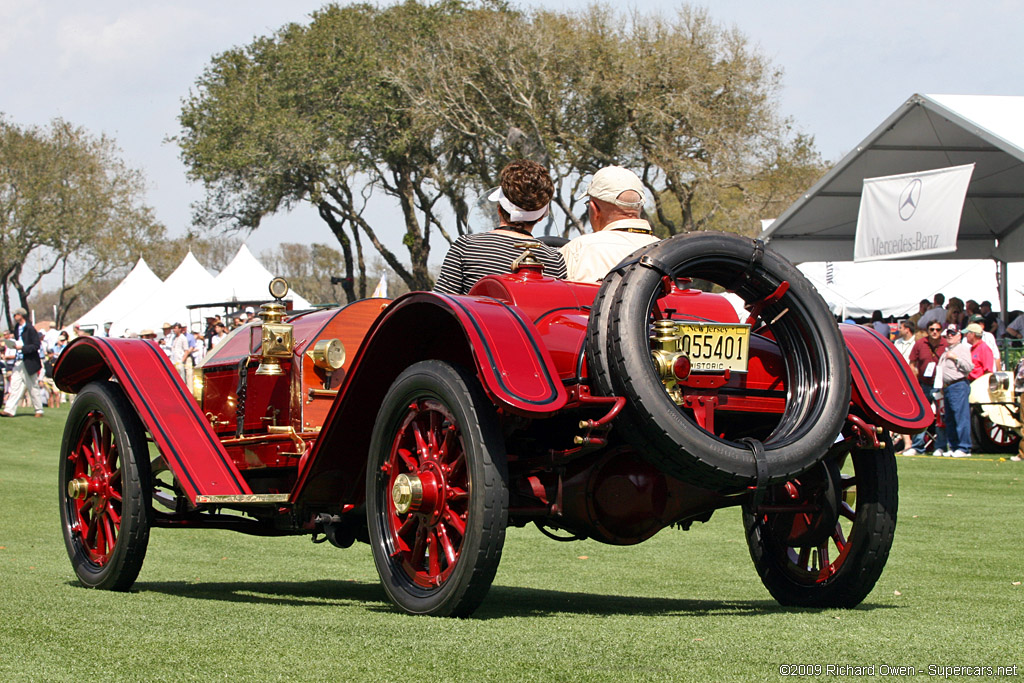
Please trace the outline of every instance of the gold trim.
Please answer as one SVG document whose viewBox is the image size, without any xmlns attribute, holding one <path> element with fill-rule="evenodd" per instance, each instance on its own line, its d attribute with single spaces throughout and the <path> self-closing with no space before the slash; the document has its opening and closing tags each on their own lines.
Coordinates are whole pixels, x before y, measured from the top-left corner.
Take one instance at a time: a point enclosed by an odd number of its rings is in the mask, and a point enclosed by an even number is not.
<svg viewBox="0 0 1024 683">
<path fill-rule="evenodd" d="M 322 339 L 317 341 L 315 345 L 306 352 L 308 357 L 312 360 L 314 366 L 324 370 L 333 372 L 343 367 L 346 357 L 346 352 L 344 347 L 339 339 Z"/>
<path fill-rule="evenodd" d="M 308 391 L 308 395 L 309 401 L 325 398 L 332 399 L 338 395 L 339 391 L 335 390 L 320 389 L 310 388 Z"/>
<path fill-rule="evenodd" d="M 197 495 L 196 503 L 219 504 L 256 504 L 285 503 L 289 502 L 290 494 L 230 494 L 226 495 Z"/>
</svg>

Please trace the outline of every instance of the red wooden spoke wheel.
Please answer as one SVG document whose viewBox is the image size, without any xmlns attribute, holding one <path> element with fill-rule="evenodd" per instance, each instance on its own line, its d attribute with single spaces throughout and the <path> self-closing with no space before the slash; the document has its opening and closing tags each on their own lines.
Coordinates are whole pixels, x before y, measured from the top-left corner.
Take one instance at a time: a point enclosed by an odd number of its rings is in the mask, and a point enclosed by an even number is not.
<svg viewBox="0 0 1024 683">
<path fill-rule="evenodd" d="M 744 521 L 750 553 L 764 585 L 781 604 L 808 607 L 854 607 L 868 595 L 884 568 L 893 539 L 897 513 L 898 487 L 895 459 L 890 442 L 883 451 L 853 450 L 840 471 L 840 461 L 833 459 L 822 464 L 819 468 L 774 489 L 757 511 L 745 510 Z"/>
<path fill-rule="evenodd" d="M 148 543 L 149 525 L 149 493 L 143 483 L 149 480 L 148 451 L 143 430 L 137 416 L 116 384 L 97 382 L 89 385 L 76 397 L 65 426 L 59 471 L 60 477 L 61 518 L 67 550 L 79 579 L 85 586 L 126 591 L 139 574 Z"/>
<path fill-rule="evenodd" d="M 1020 436 L 1014 429 L 994 423 L 983 414 L 979 406 L 972 406 L 972 425 L 973 433 L 981 452 L 994 453 L 1017 453 Z"/>
<path fill-rule="evenodd" d="M 472 374 L 458 366 L 438 361 L 426 361 L 411 366 L 394 381 L 378 413 L 369 454 L 367 476 L 367 521 L 375 563 L 388 596 L 400 608 L 408 613 L 447 616 L 466 616 L 482 602 L 497 568 L 504 539 L 508 502 L 504 448 L 493 407 Z"/>
<path fill-rule="evenodd" d="M 395 439 L 384 472 L 389 478 L 385 489 L 390 501 L 388 526 L 397 560 L 410 581 L 425 588 L 432 588 L 440 585 L 449 578 L 459 559 L 466 531 L 470 484 L 460 430 L 447 407 L 435 400 L 423 399 L 411 404 Z"/>
<path fill-rule="evenodd" d="M 121 521 L 122 504 L 121 485 L 121 465 L 117 444 L 103 414 L 90 410 L 75 445 L 68 455 L 73 478 L 68 483 L 68 491 L 73 513 L 71 525 L 73 530 L 79 537 L 82 548 L 90 561 L 101 567 L 109 562 L 111 554 L 116 544 Z"/>
</svg>

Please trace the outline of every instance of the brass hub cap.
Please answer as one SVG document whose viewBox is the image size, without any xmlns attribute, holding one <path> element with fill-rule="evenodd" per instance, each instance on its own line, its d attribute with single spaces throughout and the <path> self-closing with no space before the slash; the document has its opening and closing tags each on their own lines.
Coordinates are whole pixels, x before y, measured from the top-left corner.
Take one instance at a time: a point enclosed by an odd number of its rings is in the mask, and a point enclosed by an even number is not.
<svg viewBox="0 0 1024 683">
<path fill-rule="evenodd" d="M 67 491 L 70 498 L 80 500 L 87 497 L 89 489 L 89 480 L 83 476 L 69 481 L 67 487 Z"/>
<path fill-rule="evenodd" d="M 395 509 L 398 514 L 405 514 L 411 510 L 418 510 L 423 501 L 423 486 L 419 476 L 402 473 L 396 477 L 392 490 L 392 498 Z"/>
</svg>

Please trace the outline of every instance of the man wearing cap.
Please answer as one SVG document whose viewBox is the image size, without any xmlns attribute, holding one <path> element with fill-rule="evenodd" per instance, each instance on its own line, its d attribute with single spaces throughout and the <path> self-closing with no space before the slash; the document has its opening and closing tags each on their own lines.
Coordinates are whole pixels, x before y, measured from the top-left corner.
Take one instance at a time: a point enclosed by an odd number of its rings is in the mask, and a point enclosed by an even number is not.
<svg viewBox="0 0 1024 683">
<path fill-rule="evenodd" d="M 613 267 L 640 247 L 657 241 L 648 222 L 640 217 L 646 198 L 644 187 L 636 174 L 624 167 L 610 166 L 601 169 L 594 174 L 587 191 L 588 216 L 594 232 L 576 237 L 560 249 L 566 263 L 569 281 L 597 282 L 604 278 Z"/>
<path fill-rule="evenodd" d="M 497 203 L 499 226 L 488 232 L 460 236 L 452 245 L 445 257 L 434 288 L 435 292 L 447 294 L 466 294 L 484 275 L 510 273 L 512 263 L 523 254 L 523 248 L 515 245 L 529 241 L 531 252 L 543 263 L 545 276 L 561 279 L 566 278 L 566 265 L 560 253 L 531 237 L 534 225 L 547 215 L 554 187 L 547 169 L 533 161 L 519 160 L 508 163 L 501 171 L 501 186 L 489 195 L 488 199 Z"/>
<path fill-rule="evenodd" d="M 988 331 L 997 336 L 1001 334 L 1000 328 L 1002 324 L 1001 318 L 992 311 L 991 301 L 985 300 L 979 304 L 979 312 L 984 319 L 983 326 Z"/>
<path fill-rule="evenodd" d="M 187 380 L 185 366 L 185 360 L 190 351 L 190 349 L 185 331 L 184 326 L 176 322 L 173 326 L 173 333 L 174 335 L 171 346 L 171 360 L 175 368 L 183 380 Z"/>
<path fill-rule="evenodd" d="M 15 327 L 12 339 L 17 352 L 11 376 L 9 397 L 0 415 L 4 417 L 14 417 L 19 403 L 27 390 L 30 394 L 36 417 L 42 417 L 44 412 L 38 384 L 38 377 L 42 364 L 40 353 L 40 339 L 37 331 L 27 320 L 28 312 L 23 308 L 18 308 L 13 311 Z"/>
<path fill-rule="evenodd" d="M 949 324 L 943 334 L 947 342 L 947 348 L 940 358 L 937 380 L 941 379 L 945 410 L 944 414 L 946 434 L 949 450 L 944 452 L 937 448 L 934 455 L 945 455 L 951 457 L 969 457 L 971 448 L 970 406 L 969 401 L 970 386 L 968 376 L 974 368 L 969 346 L 962 342 L 961 332 L 957 325 Z"/>
<path fill-rule="evenodd" d="M 972 314 L 968 320 L 970 324 L 978 324 L 982 329 L 981 340 L 991 349 L 993 356 L 993 369 L 999 371 L 1002 367 L 1001 358 L 1001 354 L 994 334 L 985 329 L 985 324 L 984 317 L 979 314 Z"/>
<path fill-rule="evenodd" d="M 991 349 L 983 340 L 982 336 L 984 331 L 982 325 L 978 323 L 970 323 L 963 332 L 966 338 L 966 342 L 970 347 L 973 366 L 967 377 L 971 381 L 994 371 L 994 359 Z"/>
<path fill-rule="evenodd" d="M 175 336 L 170 323 L 166 322 L 161 327 L 162 334 L 160 338 L 160 348 L 166 353 L 169 358 L 172 354 L 172 346 Z"/>
</svg>

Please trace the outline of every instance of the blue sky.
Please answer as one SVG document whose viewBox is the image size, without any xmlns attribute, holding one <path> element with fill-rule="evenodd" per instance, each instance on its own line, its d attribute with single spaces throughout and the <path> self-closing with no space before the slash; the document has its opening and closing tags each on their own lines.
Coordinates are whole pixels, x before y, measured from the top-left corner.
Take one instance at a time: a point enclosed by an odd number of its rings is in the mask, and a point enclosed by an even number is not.
<svg viewBox="0 0 1024 683">
<path fill-rule="evenodd" d="M 0 1 L 0 112 L 19 125 L 44 125 L 58 115 L 97 134 L 106 133 L 117 141 L 128 164 L 143 171 L 150 185 L 148 201 L 173 236 L 184 233 L 190 221 L 189 204 L 202 196 L 201 188 L 188 184 L 174 144 L 165 140 L 176 133 L 180 103 L 213 54 L 269 33 L 289 21 L 305 21 L 323 2 L 252 0 L 113 1 L 98 3 Z M 837 161 L 913 93 L 1024 95 L 1024 61 L 1020 56 L 1019 26 L 1024 25 L 1024 2 L 980 0 L 971 3 L 888 1 L 721 0 L 704 4 L 718 22 L 739 28 L 784 74 L 779 109 L 815 138 L 824 157 Z M 282 241 L 333 242 L 333 237 L 311 210 L 299 210 L 291 215 L 271 218 L 247 240 L 256 254 Z M 678 3 L 638 1 L 630 5 L 642 11 L 673 12 Z M 400 231 L 381 230 L 393 248 L 400 249 Z M 556 5 L 570 10 L 588 4 L 574 1 Z M 436 245 L 431 260 L 443 258 L 443 244 Z"/>
</svg>

